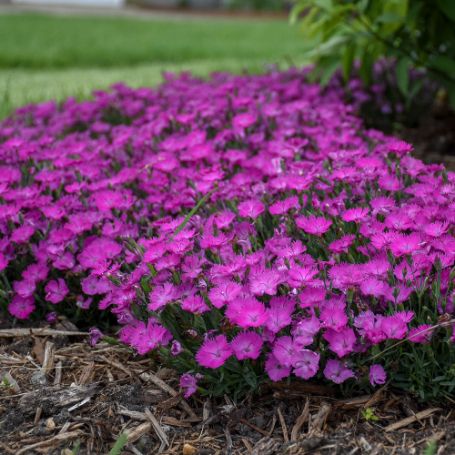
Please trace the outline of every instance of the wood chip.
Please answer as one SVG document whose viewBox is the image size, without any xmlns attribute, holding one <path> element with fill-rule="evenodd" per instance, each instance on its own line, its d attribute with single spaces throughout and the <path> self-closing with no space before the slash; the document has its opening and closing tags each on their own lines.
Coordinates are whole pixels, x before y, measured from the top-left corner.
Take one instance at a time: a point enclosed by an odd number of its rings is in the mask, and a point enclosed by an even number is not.
<svg viewBox="0 0 455 455">
<path fill-rule="evenodd" d="M 384 428 L 384 432 L 391 432 L 407 426 L 417 421 L 427 418 L 431 416 L 436 412 L 441 410 L 441 408 L 431 408 L 421 411 L 412 416 L 406 418 L 392 424 L 391 424 Z"/>
<path fill-rule="evenodd" d="M 278 407 L 277 410 L 278 416 L 282 430 L 284 442 L 287 443 L 289 442 L 289 437 L 287 428 L 284 417 L 281 411 L 280 407 Z"/>
<path fill-rule="evenodd" d="M 54 343 L 47 341 L 45 345 L 44 352 L 44 359 L 42 363 L 42 367 L 41 369 L 42 373 L 46 376 L 53 370 L 54 364 Z"/>
<path fill-rule="evenodd" d="M 77 431 L 67 432 L 68 433 L 59 434 L 49 439 L 32 444 L 24 447 L 16 452 L 16 455 L 24 454 L 33 450 L 47 447 L 51 447 L 57 445 L 63 441 L 79 437 L 82 433 L 82 431 L 78 430 Z"/>
<path fill-rule="evenodd" d="M 159 450 L 160 454 L 165 448 L 169 447 L 169 441 L 166 434 L 162 428 L 160 424 L 156 418 L 148 408 L 145 408 L 145 413 L 147 417 L 150 421 L 157 435 L 161 442 L 161 445 Z"/>
<path fill-rule="evenodd" d="M 309 414 L 309 399 L 307 398 L 303 411 L 297 419 L 292 429 L 291 434 L 291 441 L 295 441 L 298 440 L 299 432 L 300 434 L 301 429 L 306 421 L 308 420 Z"/>
<path fill-rule="evenodd" d="M 152 428 L 152 426 L 151 422 L 147 421 L 139 425 L 133 429 L 132 430 L 128 430 L 126 431 L 128 442 L 132 443 L 139 439 L 144 435 L 148 433 L 149 433 Z"/>
<path fill-rule="evenodd" d="M 17 328 L 13 329 L 0 329 L 0 337 L 12 338 L 16 337 L 37 336 L 89 336 L 89 333 L 85 332 L 74 331 L 64 330 L 59 330 L 44 328 Z"/>
<path fill-rule="evenodd" d="M 315 433 L 320 433 L 324 426 L 328 416 L 330 414 L 332 407 L 329 403 L 322 402 L 318 411 L 311 419 L 311 427 L 309 431 L 310 434 Z"/>
<path fill-rule="evenodd" d="M 55 374 L 53 386 L 59 386 L 61 382 L 62 376 L 62 368 L 63 366 L 62 361 L 58 361 L 55 367 Z"/>
<path fill-rule="evenodd" d="M 148 372 L 149 373 L 143 372 L 138 376 L 143 380 L 147 382 L 151 382 L 170 395 L 174 397 L 180 394 L 162 380 L 152 373 Z M 181 401 L 179 405 L 184 409 L 193 420 L 198 422 L 201 420 L 194 412 L 191 408 L 186 401 Z"/>
<path fill-rule="evenodd" d="M 243 419 L 239 419 L 239 423 L 240 422 L 248 426 L 259 433 L 265 436 L 269 436 L 269 432 L 268 432 L 257 426 L 253 424 L 242 418 Z"/>
</svg>

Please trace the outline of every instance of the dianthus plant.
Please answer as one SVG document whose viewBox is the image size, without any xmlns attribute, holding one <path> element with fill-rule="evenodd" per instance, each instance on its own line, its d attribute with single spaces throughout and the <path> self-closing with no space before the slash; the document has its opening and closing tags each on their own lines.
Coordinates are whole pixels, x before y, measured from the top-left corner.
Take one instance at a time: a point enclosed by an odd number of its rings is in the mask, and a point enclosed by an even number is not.
<svg viewBox="0 0 455 455">
<path fill-rule="evenodd" d="M 12 315 L 23 320 L 35 312 L 59 310 L 72 314 L 96 310 L 115 316 L 120 326 L 119 339 L 143 355 L 150 355 L 179 369 L 186 398 L 196 391 L 218 395 L 228 393 L 237 396 L 256 389 L 266 381 L 294 380 L 331 382 L 350 392 L 389 383 L 417 393 L 422 399 L 455 395 L 454 311 L 455 213 L 455 176 L 440 165 L 427 165 L 412 157 L 412 145 L 364 127 L 351 104 L 344 103 L 342 89 L 334 83 L 323 89 L 306 81 L 306 69 L 251 76 L 214 75 L 206 82 L 186 75 L 169 77 L 158 89 L 131 89 L 118 84 L 109 92 L 98 92 L 92 101 L 43 104 L 25 107 L 0 126 L 0 266 L 2 285 L 0 297 Z"/>
</svg>

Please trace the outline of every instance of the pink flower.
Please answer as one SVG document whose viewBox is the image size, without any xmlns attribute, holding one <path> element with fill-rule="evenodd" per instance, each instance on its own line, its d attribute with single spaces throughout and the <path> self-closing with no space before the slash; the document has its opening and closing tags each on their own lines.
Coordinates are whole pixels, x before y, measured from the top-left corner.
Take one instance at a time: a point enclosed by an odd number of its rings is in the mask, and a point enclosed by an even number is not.
<svg viewBox="0 0 455 455">
<path fill-rule="evenodd" d="M 291 372 L 291 367 L 286 367 L 280 364 L 278 360 L 272 355 L 274 354 L 269 354 L 265 364 L 265 369 L 270 379 L 275 382 L 280 380 L 289 376 Z"/>
<path fill-rule="evenodd" d="M 350 369 L 346 367 L 345 363 L 337 360 L 331 359 L 327 361 L 326 366 L 323 372 L 324 376 L 328 379 L 337 384 L 340 384 L 347 380 L 347 379 L 355 377 L 354 372 Z"/>
<path fill-rule="evenodd" d="M 417 327 L 413 328 L 409 332 L 408 337 L 409 341 L 414 343 L 425 344 L 429 343 L 431 340 L 433 330 L 431 325 L 427 324 L 422 324 Z"/>
<path fill-rule="evenodd" d="M 8 261 L 4 255 L 0 252 L 0 272 L 4 270 L 5 270 L 8 265 Z"/>
<path fill-rule="evenodd" d="M 46 294 L 46 300 L 54 304 L 61 302 L 66 296 L 69 292 L 68 288 L 65 281 L 60 278 L 58 279 L 49 281 L 45 288 Z"/>
<path fill-rule="evenodd" d="M 337 331 L 341 330 L 347 323 L 348 321 L 344 306 L 336 304 L 325 304 L 321 311 L 320 315 L 320 319 L 324 328 L 331 329 Z"/>
<path fill-rule="evenodd" d="M 233 350 L 234 354 L 238 360 L 243 360 L 248 358 L 252 359 L 256 359 L 259 357 L 263 343 L 261 336 L 255 332 L 242 332 L 235 337 L 231 342 L 231 346 Z"/>
<path fill-rule="evenodd" d="M 28 297 L 24 298 L 19 295 L 15 295 L 9 304 L 8 309 L 9 313 L 19 319 L 27 319 L 32 312 L 34 311 L 35 307 L 35 303 L 33 297 Z"/>
<path fill-rule="evenodd" d="M 332 224 L 332 221 L 327 219 L 323 217 L 318 217 L 313 215 L 307 216 L 309 217 L 301 216 L 296 218 L 295 220 L 297 227 L 298 227 L 307 233 L 315 235 L 320 236 L 329 230 Z"/>
<path fill-rule="evenodd" d="M 355 332 L 350 328 L 344 328 L 343 330 L 337 331 L 329 329 L 324 334 L 324 339 L 329 342 L 329 348 L 334 352 L 340 357 L 343 357 L 353 351 L 356 340 Z"/>
<path fill-rule="evenodd" d="M 436 221 L 435 222 L 424 224 L 422 231 L 426 234 L 431 237 L 440 237 L 446 233 L 448 229 L 449 225 L 447 221 L 442 222 Z"/>
<path fill-rule="evenodd" d="M 395 315 L 384 317 L 381 320 L 381 328 L 384 333 L 388 339 L 402 339 L 405 337 L 408 330 L 406 322 L 401 318 L 395 314 Z"/>
<path fill-rule="evenodd" d="M 282 277 L 280 273 L 276 270 L 265 268 L 260 267 L 256 267 L 251 270 L 249 279 L 250 283 L 249 287 L 251 292 L 255 295 L 261 296 L 265 294 L 271 295 L 275 295 L 277 292 L 277 287 L 282 281 Z"/>
<path fill-rule="evenodd" d="M 233 351 L 224 335 L 219 335 L 213 338 L 207 338 L 202 345 L 196 354 L 196 360 L 201 366 L 212 369 L 218 368 L 224 364 L 228 358 L 232 355 Z"/>
<path fill-rule="evenodd" d="M 387 378 L 386 372 L 382 366 L 378 364 L 375 364 L 370 366 L 369 375 L 370 384 L 373 386 L 377 385 L 381 385 L 385 383 Z"/>
<path fill-rule="evenodd" d="M 238 298 L 229 303 L 225 315 L 233 323 L 243 328 L 258 327 L 262 326 L 268 320 L 268 315 L 264 304 L 252 297 L 247 297 L 243 298 Z"/>
<path fill-rule="evenodd" d="M 245 129 L 253 125 L 256 121 L 256 117 L 254 114 L 250 113 L 240 113 L 242 114 L 238 114 L 234 117 L 232 121 L 234 129 Z"/>
<path fill-rule="evenodd" d="M 274 344 L 272 352 L 274 357 L 277 359 L 280 364 L 286 367 L 291 367 L 295 361 L 295 357 L 296 351 L 293 340 L 290 336 L 284 336 L 277 338 Z"/>
<path fill-rule="evenodd" d="M 191 295 L 184 299 L 181 304 L 181 308 L 186 311 L 190 312 L 194 314 L 200 314 L 210 311 L 209 307 L 208 307 L 201 296 L 197 295 Z"/>
<path fill-rule="evenodd" d="M 295 359 L 293 364 L 294 366 L 294 374 L 299 377 L 305 379 L 309 379 L 314 376 L 315 376 L 319 368 L 320 355 L 317 353 L 307 349 L 303 349 L 298 351 L 297 351 Z"/>
<path fill-rule="evenodd" d="M 343 253 L 348 251 L 349 248 L 352 244 L 355 239 L 355 235 L 349 234 L 344 236 L 337 240 L 333 241 L 329 244 L 329 250 L 334 253 L 339 254 Z"/>
<path fill-rule="evenodd" d="M 156 311 L 163 307 L 170 302 L 177 298 L 177 293 L 174 285 L 166 282 L 164 284 L 156 286 L 149 295 L 149 300 L 148 309 L 152 311 Z"/>
<path fill-rule="evenodd" d="M 378 298 L 385 295 L 386 291 L 386 286 L 384 282 L 379 280 L 375 278 L 368 278 L 360 283 L 360 289 L 363 295 L 368 296 L 370 295 Z"/>
<path fill-rule="evenodd" d="M 216 283 L 216 286 L 211 289 L 208 294 L 210 300 L 213 305 L 214 306 L 219 309 L 221 308 L 229 302 L 233 300 L 240 294 L 242 288 L 237 282 L 227 280 L 223 280 Z"/>
<path fill-rule="evenodd" d="M 263 203 L 257 200 L 250 200 L 240 203 L 238 206 L 239 215 L 243 217 L 249 217 L 255 219 L 264 212 L 265 208 Z"/>
<path fill-rule="evenodd" d="M 298 199 L 295 195 L 286 199 L 279 201 L 278 201 L 273 204 L 269 206 L 269 212 L 273 215 L 282 215 L 286 213 L 290 210 L 293 209 L 297 209 L 299 208 L 299 204 Z"/>
<path fill-rule="evenodd" d="M 292 314 L 295 308 L 295 302 L 291 299 L 284 297 L 272 297 L 270 304 L 270 308 L 267 309 L 268 318 L 265 325 L 271 332 L 276 333 L 282 329 L 290 324 L 292 319 Z"/>
<path fill-rule="evenodd" d="M 179 384 L 180 386 L 184 391 L 183 395 L 185 399 L 187 399 L 197 391 L 197 382 L 199 378 L 200 380 L 200 375 L 195 375 L 188 373 L 184 373 L 180 378 Z"/>
<path fill-rule="evenodd" d="M 129 340 L 130 345 L 137 350 L 138 354 L 143 355 L 147 353 L 161 345 L 164 346 L 168 344 L 172 337 L 167 329 L 159 324 L 153 319 L 149 319 L 146 326 L 142 321 L 138 322 L 132 329 Z"/>
<path fill-rule="evenodd" d="M 35 291 L 36 287 L 36 286 L 35 282 L 30 280 L 25 279 L 21 281 L 15 281 L 13 284 L 13 288 L 16 293 L 20 296 L 24 298 L 27 298 L 32 296 Z"/>
<path fill-rule="evenodd" d="M 319 332 L 321 325 L 318 319 L 314 315 L 310 318 L 302 319 L 297 322 L 292 331 L 292 334 L 294 338 L 294 343 L 300 347 L 305 347 L 313 343 L 315 335 Z"/>
<path fill-rule="evenodd" d="M 98 328 L 94 327 L 93 327 L 89 329 L 89 340 L 90 346 L 94 347 L 103 336 L 103 334 Z"/>
<path fill-rule="evenodd" d="M 362 221 L 368 216 L 369 210 L 366 208 L 359 207 L 357 208 L 353 208 L 345 210 L 342 214 L 341 217 L 345 222 L 358 222 Z"/>
<path fill-rule="evenodd" d="M 290 286 L 295 287 L 300 287 L 312 283 L 313 279 L 320 273 L 315 267 L 311 266 L 304 266 L 302 267 L 297 265 L 293 265 L 288 272 L 288 282 Z"/>
<path fill-rule="evenodd" d="M 405 255 L 411 255 L 416 252 L 422 249 L 423 242 L 419 233 L 414 232 L 408 235 L 402 234 L 397 234 L 393 239 L 390 245 L 390 249 L 395 256 L 399 257 Z"/>
</svg>

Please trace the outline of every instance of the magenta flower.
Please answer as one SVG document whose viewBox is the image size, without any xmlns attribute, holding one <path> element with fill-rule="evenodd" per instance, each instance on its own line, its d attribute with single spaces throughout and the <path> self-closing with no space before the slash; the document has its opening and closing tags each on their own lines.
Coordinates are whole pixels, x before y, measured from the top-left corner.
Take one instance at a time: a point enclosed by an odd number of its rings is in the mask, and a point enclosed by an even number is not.
<svg viewBox="0 0 455 455">
<path fill-rule="evenodd" d="M 232 301 L 241 293 L 242 287 L 237 283 L 232 281 L 226 280 L 221 280 L 209 291 L 208 295 L 211 302 L 215 307 L 219 309 L 228 303 Z"/>
<path fill-rule="evenodd" d="M 396 234 L 390 244 L 390 248 L 393 254 L 398 257 L 405 255 L 411 255 L 421 250 L 424 243 L 421 238 L 420 234 L 415 232 L 408 235 L 404 234 Z"/>
<path fill-rule="evenodd" d="M 271 353 L 267 359 L 265 363 L 265 369 L 270 379 L 275 382 L 283 379 L 289 376 L 291 372 L 291 367 L 286 367 L 280 364 L 276 358 Z"/>
<path fill-rule="evenodd" d="M 209 311 L 209 308 L 202 297 L 198 295 L 192 295 L 184 299 L 181 304 L 181 308 L 186 311 L 196 314 L 201 314 Z"/>
<path fill-rule="evenodd" d="M 0 252 L 0 272 L 4 270 L 5 270 L 8 265 L 8 261 L 4 255 Z"/>
<path fill-rule="evenodd" d="M 408 329 L 406 322 L 403 319 L 396 315 L 391 315 L 393 316 L 389 316 L 381 318 L 381 328 L 385 335 L 389 339 L 402 339 L 406 336 Z"/>
<path fill-rule="evenodd" d="M 326 364 L 323 373 L 326 378 L 337 384 L 340 384 L 346 381 L 347 379 L 355 377 L 354 372 L 350 369 L 346 367 L 345 363 L 337 360 L 329 359 Z"/>
<path fill-rule="evenodd" d="M 300 347 L 305 347 L 313 343 L 315 335 L 320 331 L 321 325 L 318 319 L 314 315 L 310 318 L 302 319 L 297 322 L 292 331 L 292 334 L 294 338 L 294 343 Z"/>
<path fill-rule="evenodd" d="M 65 281 L 60 278 L 56 280 L 52 280 L 48 282 L 45 288 L 46 294 L 46 300 L 54 304 L 56 304 L 62 301 L 68 295 L 69 291 Z"/>
<path fill-rule="evenodd" d="M 314 234 L 312 235 L 320 236 L 329 230 L 332 224 L 332 221 L 327 219 L 323 217 L 318 217 L 313 215 L 307 216 L 309 217 L 301 216 L 296 218 L 295 221 L 297 226 L 304 231 L 309 234 Z"/>
<path fill-rule="evenodd" d="M 378 364 L 375 364 L 370 366 L 369 375 L 370 384 L 373 386 L 377 385 L 381 385 L 385 383 L 387 378 L 386 372 L 382 366 Z"/>
<path fill-rule="evenodd" d="M 239 215 L 243 217 L 247 217 L 255 219 L 264 212 L 265 208 L 264 204 L 257 200 L 248 200 L 239 204 L 238 207 Z"/>
<path fill-rule="evenodd" d="M 306 380 L 316 375 L 319 368 L 320 355 L 317 353 L 307 349 L 297 350 L 295 360 L 293 364 L 294 368 L 293 372 L 297 376 Z"/>
<path fill-rule="evenodd" d="M 155 287 L 149 295 L 149 300 L 148 309 L 152 311 L 156 311 L 163 307 L 177 298 L 178 296 L 174 285 L 170 283 L 165 283 Z"/>
<path fill-rule="evenodd" d="M 267 309 L 268 318 L 265 324 L 266 326 L 271 332 L 276 333 L 280 331 L 283 327 L 289 326 L 292 320 L 292 314 L 295 308 L 296 304 L 294 300 L 284 297 L 273 297 L 270 302 L 270 308 Z"/>
<path fill-rule="evenodd" d="M 258 267 L 255 268 L 250 271 L 250 290 L 254 295 L 261 296 L 265 294 L 271 295 L 275 295 L 277 292 L 277 286 L 282 282 L 282 278 L 281 273 L 276 270 Z"/>
<path fill-rule="evenodd" d="M 197 362 L 203 367 L 213 369 L 218 368 L 223 365 L 226 361 L 233 353 L 232 349 L 224 335 L 219 335 L 213 338 L 207 338 L 197 352 L 195 357 Z"/>
<path fill-rule="evenodd" d="M 359 208 L 354 208 L 348 209 L 342 212 L 341 219 L 342 217 L 343 221 L 350 222 L 358 222 L 362 221 L 367 217 L 369 212 L 367 208 L 357 207 Z"/>
<path fill-rule="evenodd" d="M 409 341 L 414 342 L 412 343 L 426 344 L 430 342 L 432 337 L 433 331 L 432 326 L 428 324 L 422 324 L 418 326 L 409 330 L 408 337 Z"/>
<path fill-rule="evenodd" d="M 11 301 L 8 306 L 9 313 L 19 319 L 27 319 L 32 312 L 34 311 L 35 307 L 35 303 L 33 297 L 28 297 L 24 298 L 17 294 Z"/>
<path fill-rule="evenodd" d="M 259 327 L 265 324 L 268 318 L 268 314 L 263 303 L 252 297 L 248 297 L 246 298 L 237 298 L 228 305 L 226 312 L 226 317 L 233 323 L 243 328 Z"/>
<path fill-rule="evenodd" d="M 320 273 L 315 267 L 311 266 L 304 266 L 302 267 L 295 265 L 289 269 L 288 274 L 289 277 L 288 280 L 289 285 L 295 287 L 300 287 L 312 283 L 314 278 Z"/>
<path fill-rule="evenodd" d="M 181 343 L 176 340 L 173 340 L 171 344 L 171 354 L 174 356 L 176 356 L 180 354 L 183 350 Z"/>
<path fill-rule="evenodd" d="M 283 336 L 278 338 L 277 338 L 273 346 L 272 352 L 274 356 L 280 364 L 286 367 L 291 367 L 294 363 L 297 350 L 296 349 L 293 340 L 290 336 Z"/>
<path fill-rule="evenodd" d="M 89 329 L 89 342 L 90 346 L 94 347 L 103 336 L 103 334 L 98 328 L 94 327 L 93 327 Z"/>
<path fill-rule="evenodd" d="M 141 321 L 131 327 L 131 331 L 129 337 L 129 343 L 137 350 L 138 354 L 143 355 L 149 352 L 159 346 L 165 346 L 170 342 L 172 337 L 167 329 L 159 324 L 154 319 L 150 319 L 146 325 Z"/>
<path fill-rule="evenodd" d="M 350 328 L 344 328 L 343 330 L 337 331 L 329 329 L 324 334 L 324 338 L 329 344 L 329 348 L 334 352 L 340 357 L 343 357 L 353 351 L 356 340 L 357 340 L 354 331 Z"/>
<path fill-rule="evenodd" d="M 231 346 L 235 356 L 239 360 L 243 360 L 248 358 L 253 359 L 257 359 L 260 355 L 263 344 L 263 341 L 261 336 L 255 332 L 242 332 L 235 337 L 231 342 Z"/>
<path fill-rule="evenodd" d="M 200 380 L 200 375 L 195 375 L 188 373 L 184 373 L 180 378 L 179 384 L 180 386 L 184 391 L 183 395 L 185 399 L 187 399 L 194 394 L 197 390 L 197 382 L 199 378 Z"/>
</svg>

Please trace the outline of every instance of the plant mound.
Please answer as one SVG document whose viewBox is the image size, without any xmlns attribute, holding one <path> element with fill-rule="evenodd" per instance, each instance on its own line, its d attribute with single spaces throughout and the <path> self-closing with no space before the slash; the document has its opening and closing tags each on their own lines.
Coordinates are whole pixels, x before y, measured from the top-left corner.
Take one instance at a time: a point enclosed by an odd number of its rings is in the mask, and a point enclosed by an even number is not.
<svg viewBox="0 0 455 455">
<path fill-rule="evenodd" d="M 278 381 L 291 376 L 337 383 L 347 392 L 390 382 L 425 398 L 455 395 L 455 361 L 453 332 L 455 239 L 455 176 L 439 165 L 426 165 L 411 156 L 412 145 L 374 130 L 365 129 L 353 106 L 344 102 L 344 90 L 334 82 L 325 88 L 307 82 L 305 70 L 291 70 L 256 76 L 213 75 L 209 80 L 169 76 L 158 89 L 132 89 L 119 84 L 107 92 L 96 92 L 92 101 L 39 104 L 22 108 L 0 126 L 0 239 L 1 300 L 13 316 L 24 320 L 35 312 L 51 321 L 55 310 L 73 314 L 112 314 L 120 324 L 119 339 L 143 355 L 153 353 L 182 372 L 181 385 L 187 397 L 199 388 L 202 393 L 243 395 L 267 380 Z"/>
</svg>

